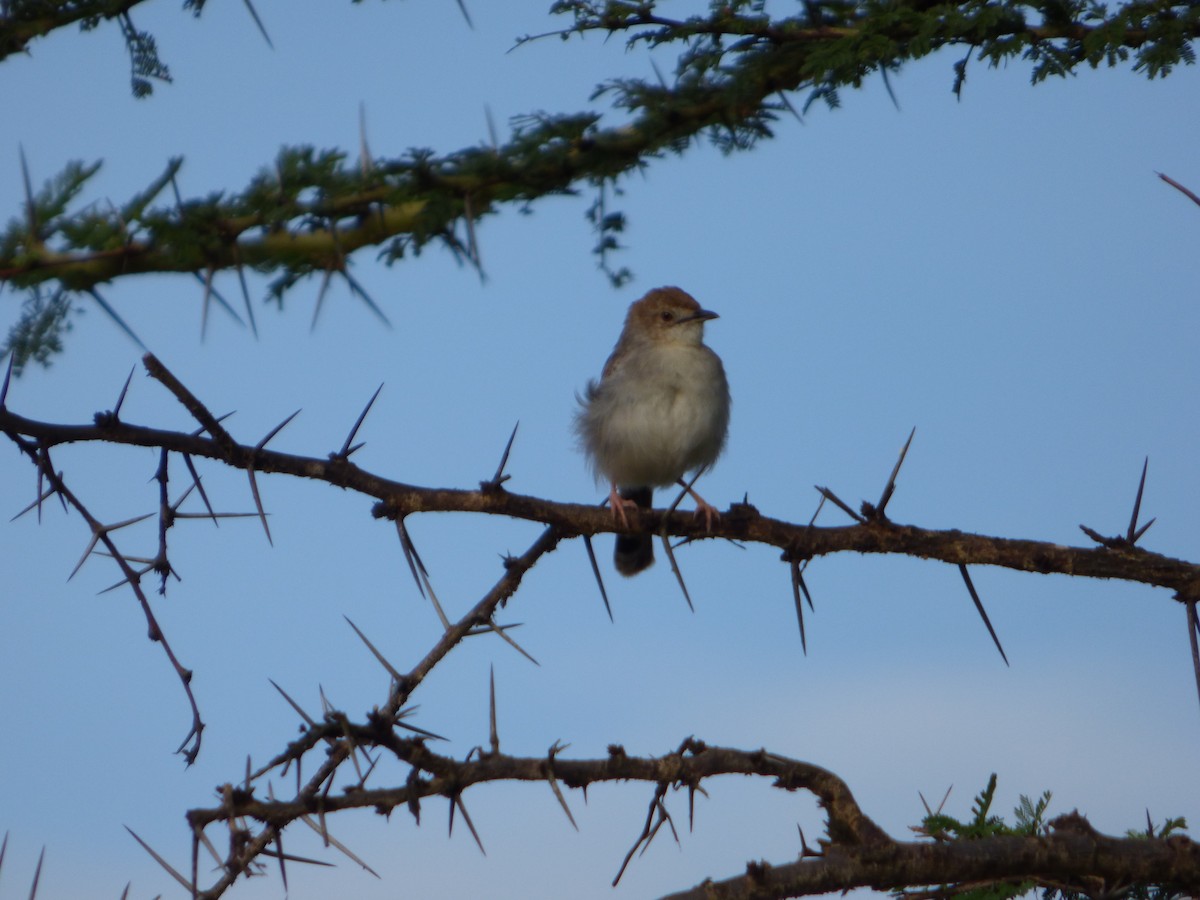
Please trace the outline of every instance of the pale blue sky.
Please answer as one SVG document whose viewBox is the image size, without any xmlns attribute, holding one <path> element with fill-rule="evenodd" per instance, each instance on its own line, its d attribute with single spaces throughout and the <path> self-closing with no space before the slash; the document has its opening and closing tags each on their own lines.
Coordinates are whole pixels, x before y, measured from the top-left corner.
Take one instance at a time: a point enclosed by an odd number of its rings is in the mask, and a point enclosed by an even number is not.
<svg viewBox="0 0 1200 900">
<path fill-rule="evenodd" d="M 386 385 L 363 431 L 359 465 L 412 484 L 470 487 L 491 475 L 514 421 L 522 422 L 509 467 L 512 490 L 565 501 L 600 500 L 569 432 L 575 392 L 600 371 L 628 303 L 652 286 L 677 283 L 722 315 L 707 331 L 729 372 L 735 407 L 728 451 L 701 491 L 722 509 L 745 495 L 766 514 L 805 522 L 825 484 L 851 502 L 876 498 L 911 426 L 918 433 L 889 511 L 900 522 L 1080 545 L 1080 521 L 1109 534 L 1125 529 L 1143 457 L 1151 456 L 1143 517 L 1158 516 L 1145 546 L 1193 560 L 1200 550 L 1196 252 L 1200 210 L 1154 177 L 1157 170 L 1200 188 L 1200 73 L 1190 68 L 1155 84 L 1122 69 L 1029 87 L 1027 67 L 972 68 L 963 101 L 950 94 L 952 56 L 939 55 L 893 78 L 899 112 L 878 80 L 843 96 L 844 109 L 778 122 L 778 139 L 730 159 L 705 146 L 624 182 L 630 286 L 615 292 L 595 269 L 583 198 L 554 198 L 489 218 L 478 228 L 487 283 L 434 248 L 389 270 L 360 252 L 353 270 L 396 325 L 388 331 L 342 287 L 332 289 L 315 334 L 308 333 L 317 284 L 294 290 L 283 315 L 258 308 L 259 341 L 217 312 L 200 342 L 201 289 L 189 278 L 139 278 L 104 291 L 148 344 L 246 442 L 303 408 L 272 446 L 317 457 L 334 450 L 379 382 Z M 1013 665 L 1002 665 L 953 567 L 904 559 L 843 557 L 815 561 L 807 575 L 817 603 L 802 657 L 785 569 L 772 549 L 704 542 L 681 552 L 697 608 L 689 613 L 665 565 L 629 582 L 607 576 L 616 622 L 606 619 L 581 546 L 570 542 L 536 568 L 507 614 L 539 669 L 498 641 L 473 640 L 419 690 L 420 724 L 451 737 L 457 755 L 487 741 L 487 671 L 495 666 L 503 749 L 538 755 L 558 739 L 589 759 L 615 741 L 640 754 L 668 752 L 687 736 L 808 759 L 846 777 L 866 811 L 898 838 L 953 784 L 948 810 L 961 815 L 994 770 L 1005 812 L 1021 793 L 1055 792 L 1054 811 L 1078 808 L 1109 833 L 1200 808 L 1193 767 L 1200 726 L 1182 611 L 1163 590 L 978 569 L 972 572 Z M 370 502 L 326 487 L 261 478 L 275 548 L 253 521 L 181 524 L 172 534 L 172 559 L 183 578 L 155 608 L 194 681 L 208 726 L 201 760 L 188 771 L 172 753 L 188 728 L 185 700 L 128 593 L 95 594 L 120 576 L 100 557 L 64 583 L 88 538 L 80 519 L 55 507 L 4 526 L 0 543 L 0 705 L 10 730 L 0 749 L 0 829 L 11 833 L 0 897 L 25 896 L 40 847 L 48 847 L 39 897 L 114 896 L 132 879 L 134 898 L 183 894 L 124 832 L 129 824 L 181 869 L 189 861 L 184 809 L 213 803 L 212 788 L 277 752 L 298 724 L 267 678 L 315 710 L 319 688 L 354 716 L 382 700 L 387 679 L 341 619 L 347 614 L 403 669 L 437 639 L 438 619 L 415 591 L 391 528 L 370 518 Z M 413 145 L 448 151 L 487 139 L 486 106 L 502 132 L 516 113 L 581 110 L 601 77 L 652 73 L 647 57 L 616 40 L 544 41 L 508 53 L 516 35 L 550 30 L 549 1 L 469 4 L 476 28 L 468 31 L 453 0 L 350 4 L 256 0 L 276 48 L 267 50 L 239 2 L 213 3 L 199 22 L 162 2 L 138 9 L 135 22 L 154 33 L 177 81 L 135 102 L 117 29 L 55 35 L 0 67 L 6 110 L 0 150 L 0 212 L 17 215 L 22 197 L 18 144 L 39 183 L 74 158 L 106 160 L 86 201 L 125 200 L 182 153 L 185 196 L 242 185 L 287 142 L 356 150 L 361 102 L 374 155 L 397 156 Z M 570 831 L 548 788 L 485 786 L 464 798 L 489 852 L 482 858 L 464 830 L 447 839 L 445 805 L 428 803 L 420 830 L 404 815 L 334 820 L 334 831 L 385 877 L 381 883 L 339 858 L 336 870 L 289 870 L 292 897 L 354 896 L 646 898 L 739 872 L 748 859 L 793 859 L 798 822 L 813 841 L 821 824 L 811 798 L 729 779 L 713 783 L 680 850 L 663 836 L 612 891 L 608 884 L 641 826 L 650 788 L 603 786 L 569 800 L 582 831 Z M 9 404 L 24 415 L 78 423 L 111 406 L 140 353 L 103 315 L 88 309 L 50 371 L 32 370 L 11 389 Z M 450 614 L 467 610 L 500 574 L 498 553 L 522 551 L 539 529 L 524 523 L 446 515 L 411 520 L 412 531 Z M 155 508 L 151 452 L 62 447 L 54 460 L 95 513 L 113 521 Z M 190 430 L 195 423 L 139 368 L 124 409 L 127 420 Z M 34 497 L 35 472 L 11 447 L 0 454 L 0 512 L 11 516 Z M 202 465 L 207 490 L 223 510 L 252 509 L 244 477 Z M 229 896 L 282 897 L 276 872 Z M 131 554 L 153 546 L 150 527 L 120 535 Z M 286 849 L 331 858 L 297 830 Z M 15 319 L 14 293 L 3 293 L 0 325 Z"/>
</svg>

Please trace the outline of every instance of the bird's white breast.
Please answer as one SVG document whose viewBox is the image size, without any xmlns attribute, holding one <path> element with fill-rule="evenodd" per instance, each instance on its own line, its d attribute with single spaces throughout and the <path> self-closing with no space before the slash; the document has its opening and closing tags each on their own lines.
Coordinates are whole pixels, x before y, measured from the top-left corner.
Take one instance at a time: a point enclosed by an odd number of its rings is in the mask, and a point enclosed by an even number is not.
<svg viewBox="0 0 1200 900">
<path fill-rule="evenodd" d="M 687 342 L 650 343 L 632 349 L 592 392 L 580 421 L 580 430 L 598 473 L 624 486 L 662 486 L 675 482 L 682 474 L 714 462 L 723 448 L 729 417 L 729 392 L 723 368 L 717 355 L 702 344 Z"/>
</svg>

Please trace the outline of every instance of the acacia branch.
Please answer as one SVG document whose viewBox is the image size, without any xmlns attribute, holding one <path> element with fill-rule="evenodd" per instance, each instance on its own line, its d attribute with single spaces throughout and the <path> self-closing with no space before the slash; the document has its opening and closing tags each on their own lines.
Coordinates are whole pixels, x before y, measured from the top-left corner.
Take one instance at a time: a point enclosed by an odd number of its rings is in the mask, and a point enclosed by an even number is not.
<svg viewBox="0 0 1200 900">
<path fill-rule="evenodd" d="M 31 41 L 73 24 L 94 22 L 102 19 L 112 19 L 128 11 L 145 0 L 75 0 L 53 3 L 24 0 L 14 0 L 6 5 L 5 15 L 0 18 L 0 61 L 17 52 L 26 52 Z"/>
<path fill-rule="evenodd" d="M 351 809 L 372 809 L 385 816 L 402 807 L 419 812 L 421 800 L 437 796 L 456 797 L 472 785 L 504 781 L 544 782 L 551 761 L 555 778 L 577 791 L 596 784 L 633 781 L 656 785 L 660 795 L 670 788 L 696 789 L 707 779 L 724 775 L 769 777 L 776 788 L 812 792 L 824 812 L 828 830 L 819 852 L 809 851 L 798 861 L 780 865 L 749 864 L 746 873 L 720 882 L 707 881 L 667 900 L 761 900 L 818 894 L 858 887 L 890 889 L 940 884 L 1028 881 L 1042 885 L 1073 886 L 1094 896 L 1098 885 L 1167 884 L 1179 891 L 1200 889 L 1200 846 L 1180 835 L 1165 839 L 1109 837 L 1096 832 L 1078 813 L 1051 820 L 1044 834 L 1033 836 L 998 835 L 953 841 L 899 842 L 889 837 L 861 810 L 844 781 L 824 768 L 768 752 L 710 746 L 688 738 L 677 752 L 658 757 L 632 757 L 614 745 L 604 759 L 522 758 L 491 752 L 463 762 L 430 752 L 423 740 L 399 737 L 377 719 L 368 726 L 326 725 L 326 737 L 349 737 L 358 745 L 386 749 L 413 769 L 404 785 L 370 790 L 356 789 L 315 802 L 310 797 L 289 801 L 260 800 L 248 792 L 230 795 L 222 806 L 188 812 L 194 828 L 244 818 L 264 823 L 264 833 L 276 834 L 299 817 Z"/>
<path fill-rule="evenodd" d="M 1047 835 L 1029 836 L 998 835 L 946 843 L 895 842 L 857 847 L 830 846 L 823 855 L 780 865 L 748 864 L 746 873 L 717 882 L 711 880 L 662 900 L 764 900 L 821 894 L 861 887 L 879 890 L 946 884 L 949 897 L 957 885 L 986 885 L 1002 882 L 1011 888 L 1028 881 L 1031 887 L 1048 887 L 1093 897 L 1124 896 L 1131 885 L 1157 885 L 1192 896 L 1200 887 L 1200 846 L 1186 837 L 1153 838 L 1117 838 L 1100 834 L 1075 812 L 1050 821 Z"/>
<path fill-rule="evenodd" d="M 785 95 L 798 90 L 836 106 L 838 92 L 946 47 L 961 46 L 995 66 L 1020 56 L 1033 62 L 1035 80 L 1072 73 L 1081 66 L 1124 64 L 1155 78 L 1192 59 L 1192 43 L 1200 33 L 1200 10 L 1195 4 L 1126 2 L 1113 8 L 1067 6 L 1051 0 L 999 3 L 808 3 L 799 15 L 769 19 L 743 0 L 690 19 L 674 20 L 657 16 L 652 2 L 559 2 L 553 10 L 575 17 L 561 35 L 627 33 L 632 44 L 679 45 L 673 83 L 641 79 L 616 79 L 600 87 L 621 120 L 601 128 L 601 110 L 517 119 L 508 141 L 438 154 L 423 149 L 395 159 L 349 161 L 345 151 L 287 148 L 241 191 L 228 190 L 216 198 L 180 200 L 171 208 L 151 207 L 181 164 L 176 160 L 144 192 L 122 203 L 65 211 L 96 170 L 75 163 L 49 183 L 0 237 L 0 280 L 29 290 L 25 315 L 8 344 L 40 359 L 46 354 L 45 332 L 60 338 L 66 325 L 62 299 L 95 291 L 103 283 L 147 272 L 203 273 L 208 286 L 216 272 L 249 268 L 277 274 L 269 295 L 278 300 L 303 278 L 347 272 L 350 257 L 359 249 L 378 246 L 389 264 L 434 240 L 456 252 L 475 245 L 475 221 L 508 206 L 612 181 L 668 153 L 682 153 L 706 132 L 725 150 L 745 149 L 770 136 L 776 116 L 793 108 Z M 48 285 L 59 303 L 49 303 L 33 289 Z M 958 66 L 955 90 L 961 90 L 965 69 Z"/>
<path fill-rule="evenodd" d="M 779 547 L 787 561 L 804 561 L 838 553 L 894 554 L 936 560 L 955 565 L 989 565 L 1021 571 L 1129 581 L 1169 589 L 1178 601 L 1200 600 L 1200 565 L 1156 553 L 1116 538 L 1096 547 L 1073 547 L 1042 541 L 1007 538 L 899 524 L 880 516 L 841 528 L 793 523 L 763 515 L 748 503 L 735 504 L 709 529 L 686 512 L 644 511 L 627 530 L 606 511 L 593 505 L 565 503 L 509 492 L 499 485 L 477 490 L 425 487 L 398 481 L 367 471 L 337 453 L 325 458 L 278 452 L 234 441 L 221 428 L 220 439 L 203 434 L 169 431 L 130 424 L 101 413 L 92 425 L 57 424 L 30 419 L 0 407 L 0 430 L 15 440 L 18 435 L 48 448 L 67 443 L 106 443 L 148 447 L 211 459 L 237 469 L 317 480 L 376 499 L 373 516 L 397 520 L 421 512 L 470 512 L 539 522 L 572 536 L 648 531 L 699 540 L 718 537 Z M 152 374 L 166 371 L 148 354 L 145 362 Z M 208 412 L 198 418 L 204 426 L 216 421 Z"/>
</svg>

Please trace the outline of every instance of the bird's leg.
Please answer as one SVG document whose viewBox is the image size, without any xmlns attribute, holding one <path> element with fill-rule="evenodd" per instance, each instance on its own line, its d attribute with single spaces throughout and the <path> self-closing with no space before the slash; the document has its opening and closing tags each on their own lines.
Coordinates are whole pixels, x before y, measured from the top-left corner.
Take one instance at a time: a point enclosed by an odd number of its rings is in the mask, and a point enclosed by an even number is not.
<svg viewBox="0 0 1200 900">
<path fill-rule="evenodd" d="M 630 527 L 625 510 L 628 508 L 637 509 L 638 505 L 635 500 L 622 497 L 620 494 L 616 483 L 612 481 L 609 499 L 614 518 L 618 520 L 625 529 Z"/>
<path fill-rule="evenodd" d="M 690 485 L 681 478 L 677 481 L 693 499 L 698 506 L 693 515 L 697 517 L 703 515 L 705 520 L 706 530 L 711 531 L 715 520 L 720 520 L 720 515 L 719 511 L 700 496 Z"/>
</svg>

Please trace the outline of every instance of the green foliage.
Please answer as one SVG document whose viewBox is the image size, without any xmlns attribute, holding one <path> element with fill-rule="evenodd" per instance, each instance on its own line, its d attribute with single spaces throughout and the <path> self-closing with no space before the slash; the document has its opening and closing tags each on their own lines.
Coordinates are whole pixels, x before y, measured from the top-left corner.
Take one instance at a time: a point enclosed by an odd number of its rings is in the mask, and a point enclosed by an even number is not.
<svg viewBox="0 0 1200 900">
<path fill-rule="evenodd" d="M 78 23 L 82 31 L 92 31 L 108 20 L 117 19 L 129 57 L 131 70 L 131 89 L 134 96 L 140 98 L 149 96 L 153 89 L 152 80 L 167 82 L 171 80 L 168 68 L 158 57 L 156 41 L 151 34 L 135 27 L 128 10 L 144 0 L 5 0 L 0 6 L 0 60 L 13 53 L 25 51 L 30 41 L 66 25 Z"/>
<path fill-rule="evenodd" d="M 152 79 L 170 83 L 171 79 L 168 67 L 158 58 L 156 41 L 152 35 L 135 27 L 128 13 L 122 13 L 118 18 L 130 60 L 131 72 L 131 89 L 134 96 L 139 99 L 151 95 L 153 91 Z"/>
<path fill-rule="evenodd" d="M 50 182 L 24 224 L 14 222 L 0 237 L 0 284 L 81 293 L 139 272 L 188 272 L 208 278 L 218 271 L 249 267 L 274 276 L 267 297 L 281 305 L 291 288 L 313 276 L 347 275 L 348 260 L 359 249 L 371 246 L 390 265 L 435 242 L 474 264 L 474 222 L 507 203 L 528 211 L 533 200 L 590 185 L 600 190 L 599 202 L 586 212 L 596 233 L 599 268 L 617 285 L 631 276 L 608 265 L 626 225 L 624 217 L 605 208 L 605 191 L 620 189 L 621 178 L 666 154 L 682 154 L 705 137 L 727 154 L 750 149 L 771 136 L 780 114 L 799 115 L 788 95 L 802 95 L 801 112 L 818 103 L 837 109 L 846 90 L 899 71 L 909 62 L 954 47 L 950 85 L 961 96 L 971 60 L 996 67 L 1023 59 L 1034 82 L 1104 65 L 1124 65 L 1155 79 L 1195 60 L 1193 44 L 1200 31 L 1200 4 L 1147 0 L 1108 4 L 1093 0 L 806 0 L 793 15 L 768 15 L 764 0 L 713 0 L 689 17 L 660 16 L 658 0 L 557 0 L 551 10 L 569 23 L 555 34 L 565 40 L 621 33 L 630 48 L 650 53 L 655 79 L 613 79 L 599 85 L 590 99 L 609 108 L 569 114 L 537 112 L 512 120 L 510 138 L 442 154 L 421 148 L 392 159 L 351 161 L 343 151 L 287 147 L 245 187 L 157 208 L 151 205 L 181 168 L 177 159 L 143 192 L 116 207 L 66 210 L 93 171 L 74 164 Z M 85 28 L 116 18 L 129 50 L 134 93 L 145 97 L 155 81 L 170 81 L 152 36 L 134 27 L 127 10 L 141 0 L 7 0 L 0 16 L 0 58 L 60 25 L 80 21 Z M 204 0 L 185 0 L 184 9 L 199 15 Z M 53 334 L 30 323 L 29 334 Z"/>
<path fill-rule="evenodd" d="M 34 289 L 24 301 L 20 318 L 10 329 L 5 344 L 6 351 L 13 353 L 13 371 L 19 374 L 31 359 L 45 367 L 49 366 L 52 360 L 63 348 L 63 335 L 71 329 L 70 317 L 72 308 L 67 292 L 60 290 L 47 298 L 40 289 Z"/>
<path fill-rule="evenodd" d="M 1050 834 L 1054 823 L 1047 823 L 1046 815 L 1052 796 L 1047 790 L 1036 801 L 1022 794 L 1014 811 L 1014 825 L 991 813 L 998 777 L 993 773 L 984 789 L 974 799 L 971 818 L 961 821 L 939 810 L 926 815 L 914 830 L 938 842 L 977 840 L 995 836 L 1035 837 Z M 943 885 L 938 893 L 964 900 L 1007 900 L 1030 893 L 1041 885 L 1033 881 L 1006 881 L 972 886 Z M 1129 900 L 1173 900 L 1185 896 L 1166 885 L 1134 885 L 1121 895 Z M 1169 818 L 1157 831 L 1147 818 L 1147 829 L 1127 831 L 1127 837 L 1162 840 L 1187 828 L 1184 818 Z M 1086 900 L 1087 894 L 1059 885 L 1041 888 L 1041 900 Z M 905 891 L 895 893 L 896 898 L 906 898 Z"/>
<path fill-rule="evenodd" d="M 585 213 L 597 236 L 597 242 L 592 251 L 596 256 L 598 266 L 608 277 L 613 287 L 620 287 L 632 278 L 632 274 L 628 268 L 613 269 L 610 265 L 610 254 L 621 249 L 618 236 L 624 231 L 626 220 L 623 213 L 607 211 L 607 185 L 602 180 L 597 186 L 597 198 Z M 621 188 L 613 186 L 614 193 L 621 195 Z"/>
<path fill-rule="evenodd" d="M 974 800 L 969 821 L 961 821 L 939 811 L 926 816 L 917 830 L 939 842 L 982 839 L 998 835 L 1022 836 L 1026 837 L 1046 833 L 1044 816 L 1052 796 L 1048 790 L 1035 802 L 1023 794 L 1014 812 L 1015 824 L 1010 826 L 1000 817 L 991 813 L 998 777 L 993 773 L 984 789 Z M 1007 900 L 1024 895 L 1037 887 L 1033 881 L 1002 881 L 965 888 L 949 885 L 945 886 L 947 893 L 964 900 Z M 897 896 L 904 896 L 902 891 Z"/>
<path fill-rule="evenodd" d="M 941 812 L 931 813 L 923 819 L 919 831 L 937 841 L 972 840 L 1000 834 L 1025 836 L 1037 834 L 1044 827 L 1043 816 L 1051 797 L 1050 792 L 1044 792 L 1040 800 L 1035 803 L 1023 794 L 1015 813 L 1017 822 L 1016 826 L 1009 826 L 998 816 L 992 814 L 991 810 L 997 785 L 997 775 L 993 773 L 984 789 L 974 800 L 971 819 L 962 821 Z"/>
</svg>

